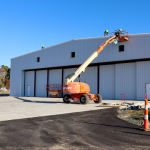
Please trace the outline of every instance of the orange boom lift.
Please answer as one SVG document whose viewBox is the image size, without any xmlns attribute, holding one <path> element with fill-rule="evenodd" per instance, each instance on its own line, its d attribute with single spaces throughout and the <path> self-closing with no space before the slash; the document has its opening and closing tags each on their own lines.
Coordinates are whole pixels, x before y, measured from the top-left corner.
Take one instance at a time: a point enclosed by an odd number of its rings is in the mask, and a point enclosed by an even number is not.
<svg viewBox="0 0 150 150">
<path fill-rule="evenodd" d="M 103 43 L 102 44 L 85 62 L 73 73 L 69 75 L 65 78 L 65 83 L 63 85 L 63 93 L 68 93 L 63 96 L 63 101 L 66 103 L 70 103 L 71 100 L 76 100 L 80 99 L 80 103 L 84 104 L 88 103 L 89 100 L 93 100 L 96 103 L 100 103 L 102 100 L 102 96 L 98 94 L 90 94 L 90 88 L 88 84 L 80 82 L 80 74 L 84 72 L 85 72 L 86 67 L 93 61 L 104 48 L 107 44 L 114 42 L 116 45 L 118 41 L 119 42 L 128 41 L 128 32 L 126 31 L 125 30 L 120 32 L 120 30 L 114 30 L 116 31 L 110 34 L 110 38 Z M 77 78 L 78 76 L 78 82 L 72 82 Z M 67 94 L 69 93 L 74 93 L 72 94 Z"/>
</svg>

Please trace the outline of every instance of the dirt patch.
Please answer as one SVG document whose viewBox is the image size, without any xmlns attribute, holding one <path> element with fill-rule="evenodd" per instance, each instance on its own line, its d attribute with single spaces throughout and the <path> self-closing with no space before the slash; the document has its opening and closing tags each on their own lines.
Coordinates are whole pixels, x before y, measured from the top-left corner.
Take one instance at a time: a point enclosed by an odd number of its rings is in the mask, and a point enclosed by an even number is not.
<svg viewBox="0 0 150 150">
<path fill-rule="evenodd" d="M 131 123 L 141 126 L 143 124 L 144 120 L 144 110 L 118 110 L 118 117 Z M 149 118 L 150 116 L 150 109 L 149 111 Z"/>
</svg>

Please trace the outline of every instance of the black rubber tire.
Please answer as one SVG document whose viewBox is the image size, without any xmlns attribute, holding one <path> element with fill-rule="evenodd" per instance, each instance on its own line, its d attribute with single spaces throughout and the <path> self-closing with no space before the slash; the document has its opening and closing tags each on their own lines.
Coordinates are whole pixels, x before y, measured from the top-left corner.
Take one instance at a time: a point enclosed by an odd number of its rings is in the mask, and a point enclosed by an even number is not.
<svg viewBox="0 0 150 150">
<path fill-rule="evenodd" d="M 69 94 L 65 94 L 63 97 L 63 102 L 66 103 L 70 103 L 71 99 L 71 96 Z"/>
<path fill-rule="evenodd" d="M 80 99 L 80 103 L 83 104 L 87 104 L 89 102 L 89 98 L 86 94 L 82 94 L 84 95 L 81 95 Z"/>
<path fill-rule="evenodd" d="M 99 94 L 96 95 L 98 99 L 98 101 L 93 101 L 96 103 L 101 103 L 102 101 L 102 96 Z"/>
</svg>

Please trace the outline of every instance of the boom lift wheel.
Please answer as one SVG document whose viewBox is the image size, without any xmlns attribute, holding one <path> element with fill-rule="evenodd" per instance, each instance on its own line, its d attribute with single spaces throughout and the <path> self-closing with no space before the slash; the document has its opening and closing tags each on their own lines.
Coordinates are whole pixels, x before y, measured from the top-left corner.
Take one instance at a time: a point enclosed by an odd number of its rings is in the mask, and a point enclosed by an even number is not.
<svg viewBox="0 0 150 150">
<path fill-rule="evenodd" d="M 80 100 L 81 104 L 87 104 L 89 100 L 89 98 L 86 94 L 82 94 L 84 95 L 81 95 Z"/>
<path fill-rule="evenodd" d="M 63 97 L 64 104 L 65 103 L 70 103 L 71 99 L 71 96 L 69 94 L 65 94 Z"/>
<path fill-rule="evenodd" d="M 102 96 L 99 94 L 97 94 L 96 97 L 97 97 L 97 101 L 93 101 L 96 103 L 101 103 L 102 101 Z"/>
</svg>

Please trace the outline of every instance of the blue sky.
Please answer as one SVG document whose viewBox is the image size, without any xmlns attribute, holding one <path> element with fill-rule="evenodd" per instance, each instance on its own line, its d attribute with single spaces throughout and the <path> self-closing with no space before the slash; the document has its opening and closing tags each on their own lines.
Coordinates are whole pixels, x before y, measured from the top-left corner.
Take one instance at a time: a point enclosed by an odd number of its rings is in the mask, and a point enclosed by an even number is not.
<svg viewBox="0 0 150 150">
<path fill-rule="evenodd" d="M 0 51 L 0 65 L 5 65 L 10 67 L 10 59 L 21 55 L 35 51 L 41 49 L 42 44 L 47 47 L 70 40 L 75 39 L 93 37 L 98 37 L 103 36 L 104 31 L 107 29 L 112 32 L 116 29 L 120 28 L 126 30 L 131 34 L 144 33 L 150 33 L 150 0 L 137 1 L 133 0 L 119 1 L 121 0 L 107 0 L 103 1 L 99 0 L 6 0 L 0 0 L 0 44 L 1 42 Z"/>
</svg>

